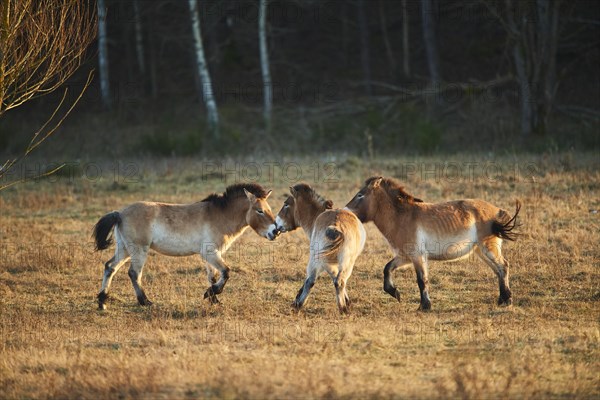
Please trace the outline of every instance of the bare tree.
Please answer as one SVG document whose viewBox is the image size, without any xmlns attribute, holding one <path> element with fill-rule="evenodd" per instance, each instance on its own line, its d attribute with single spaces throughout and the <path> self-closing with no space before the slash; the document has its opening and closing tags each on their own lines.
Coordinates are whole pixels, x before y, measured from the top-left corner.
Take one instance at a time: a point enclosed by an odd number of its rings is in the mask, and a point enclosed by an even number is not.
<svg viewBox="0 0 600 400">
<path fill-rule="evenodd" d="M 529 136 L 532 132 L 545 133 L 548 118 L 553 105 L 556 92 L 558 85 L 556 75 L 556 61 L 560 0 L 526 0 L 521 1 L 505 0 L 504 7 L 492 2 L 485 3 L 502 24 L 512 42 L 513 48 L 512 54 L 519 90 L 521 114 L 521 132 L 523 136 Z"/>
<path fill-rule="evenodd" d="M 96 31 L 96 16 L 86 8 L 84 2 L 69 0 L 1 0 L 0 5 L 0 116 L 34 98 L 53 92 L 66 82 L 79 67 L 84 59 L 86 49 L 95 37 Z M 66 111 L 60 111 L 67 97 L 67 88 L 61 100 L 50 117 L 32 137 L 27 147 L 21 156 L 7 160 L 0 168 L 0 179 L 4 177 L 17 163 L 28 155 L 54 133 L 78 102 L 91 80 L 91 72 L 87 81 L 79 95 Z M 17 180 L 1 185 L 0 190 L 21 181 Z"/>
<path fill-rule="evenodd" d="M 202 86 L 202 97 L 206 105 L 208 116 L 208 127 L 215 139 L 219 139 L 219 119 L 217 107 L 213 92 L 211 80 L 207 65 L 202 41 L 200 21 L 198 11 L 197 0 L 188 0 L 190 12 L 192 29 L 194 40 L 195 52 L 197 63 L 197 73 Z"/>
<path fill-rule="evenodd" d="M 139 3 L 139 0 L 133 0 L 134 19 L 135 29 L 135 33 L 136 53 L 139 72 L 143 75 L 145 75 L 146 69 L 145 70 L 144 47 L 143 36 L 142 21 Z"/>
<path fill-rule="evenodd" d="M 264 107 L 264 117 L 267 133 L 271 133 L 272 105 L 272 85 L 270 73 L 266 30 L 267 20 L 267 6 L 268 0 L 260 0 L 259 15 L 259 34 L 260 56 L 263 85 Z"/>
<path fill-rule="evenodd" d="M 397 71 L 396 62 L 391 45 L 388 33 L 386 18 L 386 14 L 384 4 L 385 4 L 384 0 L 379 0 L 379 13 L 381 24 L 382 35 L 385 48 L 392 78 L 396 76 Z"/>
<path fill-rule="evenodd" d="M 430 77 L 430 83 L 433 88 L 439 88 L 441 81 L 441 77 L 438 56 L 434 23 L 435 15 L 434 13 L 432 0 L 421 0 L 423 35 L 426 49 L 428 66 Z"/>
<path fill-rule="evenodd" d="M 365 84 L 366 91 L 369 96 L 372 94 L 372 86 L 371 71 L 369 49 L 369 42 L 368 19 L 366 13 L 367 12 L 364 4 L 364 0 L 358 0 L 357 6 L 360 38 L 360 46 L 361 60 Z"/>
<path fill-rule="evenodd" d="M 111 107 L 110 87 L 109 80 L 108 48 L 107 45 L 107 31 L 106 26 L 107 10 L 104 0 L 97 0 L 98 14 L 98 51 L 99 73 L 101 96 L 104 106 L 108 109 L 112 108 Z"/>
<path fill-rule="evenodd" d="M 406 77 L 410 76 L 410 61 L 409 38 L 409 15 L 407 11 L 407 7 L 406 0 L 402 0 L 402 14 L 403 36 L 403 72 Z"/>
</svg>

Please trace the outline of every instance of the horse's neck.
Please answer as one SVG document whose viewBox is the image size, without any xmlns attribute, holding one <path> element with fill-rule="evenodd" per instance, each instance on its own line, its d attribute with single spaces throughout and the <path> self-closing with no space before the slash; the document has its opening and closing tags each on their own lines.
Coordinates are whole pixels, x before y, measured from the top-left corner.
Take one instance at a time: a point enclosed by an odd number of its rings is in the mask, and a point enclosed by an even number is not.
<svg viewBox="0 0 600 400">
<path fill-rule="evenodd" d="M 395 237 L 400 229 L 404 229 L 408 226 L 410 218 L 412 205 L 408 205 L 401 211 L 395 208 L 389 201 L 384 201 L 377 213 L 373 221 L 376 226 L 385 237 L 388 238 Z"/>
<path fill-rule="evenodd" d="M 321 210 L 313 205 L 311 205 L 306 207 L 300 214 L 299 223 L 300 227 L 301 226 L 310 241 L 314 227 L 316 219 L 325 209 Z"/>
<path fill-rule="evenodd" d="M 227 208 L 218 210 L 211 210 L 211 212 L 215 212 L 223 213 L 220 219 L 220 226 L 216 228 L 224 238 L 236 238 L 249 226 L 246 220 L 247 208 L 237 204 L 230 204 Z"/>
</svg>

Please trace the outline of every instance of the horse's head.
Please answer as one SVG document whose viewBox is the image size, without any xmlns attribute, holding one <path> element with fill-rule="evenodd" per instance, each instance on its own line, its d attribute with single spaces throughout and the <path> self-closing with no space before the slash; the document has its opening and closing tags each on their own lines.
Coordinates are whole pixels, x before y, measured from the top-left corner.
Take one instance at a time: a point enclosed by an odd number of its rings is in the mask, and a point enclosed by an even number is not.
<svg viewBox="0 0 600 400">
<path fill-rule="evenodd" d="M 326 199 L 319 195 L 308 184 L 300 183 L 289 188 L 291 195 L 288 196 L 277 216 L 275 225 L 272 227 L 272 231 L 283 232 L 293 231 L 299 227 L 304 227 L 308 224 L 312 224 L 317 215 L 324 211 L 333 207 L 332 201 Z"/>
<path fill-rule="evenodd" d="M 243 189 L 250 203 L 246 216 L 246 221 L 253 230 L 261 236 L 268 238 L 270 240 L 274 240 L 277 236 L 279 232 L 272 232 L 270 228 L 275 222 L 275 219 L 267 200 L 272 191 L 268 191 L 267 195 L 263 198 L 258 197 L 247 190 Z"/>
<path fill-rule="evenodd" d="M 298 228 L 298 224 L 296 220 L 295 213 L 295 200 L 293 196 L 289 195 L 285 201 L 282 207 L 277 215 L 274 223 L 271 228 L 271 233 L 280 233 L 292 231 Z"/>
<path fill-rule="evenodd" d="M 363 186 L 346 206 L 351 211 L 364 223 L 373 220 L 374 216 L 377 211 L 376 197 L 378 192 L 382 191 L 381 182 L 383 181 L 383 177 L 371 177 L 365 181 Z"/>
<path fill-rule="evenodd" d="M 390 204 L 398 212 L 405 212 L 406 208 L 418 203 L 422 203 L 422 200 L 413 196 L 405 191 L 404 187 L 396 180 L 392 178 L 372 177 L 366 180 L 363 186 L 346 206 L 351 211 L 363 222 L 373 221 L 376 217 L 385 218 L 389 215 L 382 215 L 385 209 L 381 205 Z"/>
</svg>

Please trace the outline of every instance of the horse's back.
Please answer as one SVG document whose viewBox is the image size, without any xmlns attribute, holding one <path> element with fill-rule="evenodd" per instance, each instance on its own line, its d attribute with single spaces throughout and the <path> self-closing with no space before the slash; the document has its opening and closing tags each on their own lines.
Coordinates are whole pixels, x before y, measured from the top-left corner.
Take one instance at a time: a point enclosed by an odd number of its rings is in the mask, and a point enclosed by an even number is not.
<svg viewBox="0 0 600 400">
<path fill-rule="evenodd" d="M 452 260 L 467 256 L 473 249 L 474 245 L 492 235 L 491 228 L 493 223 L 503 214 L 503 210 L 485 200 L 477 199 L 463 199 L 446 202 L 423 204 L 422 209 L 415 221 L 415 242 L 418 252 L 427 253 L 430 259 L 439 260 Z"/>
<path fill-rule="evenodd" d="M 120 211 L 122 222 L 120 228 L 126 241 L 142 246 L 148 246 L 162 254 L 171 255 L 190 255 L 196 253 L 200 250 L 200 243 L 206 235 L 205 229 L 200 229 L 197 222 L 202 220 L 200 216 L 201 210 L 194 209 L 193 205 L 175 204 L 141 201 L 129 205 Z"/>
<path fill-rule="evenodd" d="M 127 240 L 135 242 L 145 242 L 151 240 L 151 224 L 158 213 L 158 207 L 156 203 L 150 202 L 141 201 L 130 204 L 119 211 L 122 221 L 119 227 L 123 235 Z"/>
</svg>

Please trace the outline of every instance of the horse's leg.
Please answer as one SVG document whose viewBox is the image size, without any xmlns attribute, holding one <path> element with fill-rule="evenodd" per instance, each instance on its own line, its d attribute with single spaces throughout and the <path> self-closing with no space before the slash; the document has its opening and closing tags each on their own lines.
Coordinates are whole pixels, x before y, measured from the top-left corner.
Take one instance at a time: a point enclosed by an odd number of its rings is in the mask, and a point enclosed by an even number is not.
<svg viewBox="0 0 600 400">
<path fill-rule="evenodd" d="M 218 281 L 211 283 L 211 285 L 206 291 L 204 295 L 204 299 L 209 298 L 211 304 L 215 304 L 219 302 L 216 295 L 222 293 L 224 287 L 226 283 L 229 278 L 229 272 L 230 270 L 218 253 L 215 252 L 210 255 L 210 257 L 207 257 L 207 261 L 211 266 L 213 268 L 219 271 L 220 277 Z M 211 279 L 210 275 L 208 279 Z M 214 275 L 211 277 L 214 278 Z"/>
<path fill-rule="evenodd" d="M 315 283 L 319 270 L 318 266 L 314 261 L 310 261 L 307 267 L 307 276 L 303 285 L 298 292 L 295 300 L 291 305 L 297 310 L 303 307 L 310 292 Z"/>
<path fill-rule="evenodd" d="M 384 268 L 384 284 L 383 288 L 385 292 L 389 294 L 393 297 L 400 301 L 400 292 L 395 286 L 392 280 L 391 275 L 394 270 L 400 266 L 407 265 L 409 261 L 399 256 L 397 256 L 389 261 Z"/>
<path fill-rule="evenodd" d="M 207 261 L 206 266 L 207 278 L 210 285 L 215 284 L 217 281 L 216 275 L 219 271 L 209 263 Z"/>
<path fill-rule="evenodd" d="M 135 248 L 130 250 L 131 258 L 131 264 L 128 273 L 137 297 L 138 303 L 143 306 L 149 306 L 153 304 L 147 297 L 141 285 L 142 273 L 149 249 L 147 246 L 135 246 Z"/>
<path fill-rule="evenodd" d="M 344 267 L 343 271 L 344 273 L 344 282 L 347 283 L 352 273 L 354 265 L 354 259 L 353 262 Z M 350 307 L 351 303 L 347 292 L 347 288 L 345 284 L 344 287 L 343 293 L 347 307 Z"/>
<path fill-rule="evenodd" d="M 499 284 L 499 292 L 498 305 L 504 305 L 508 306 L 512 304 L 512 295 L 509 283 L 509 262 L 502 256 L 501 249 L 502 240 L 494 237 L 495 238 L 486 240 L 478 244 L 476 253 L 480 256 L 493 271 L 497 275 Z"/>
<path fill-rule="evenodd" d="M 101 289 L 97 297 L 99 307 L 100 311 L 106 309 L 106 302 L 108 299 L 108 292 L 114 276 L 121 267 L 127 262 L 129 258 L 122 243 L 117 237 L 117 242 L 114 256 L 110 260 L 105 263 L 105 267 Z"/>
<path fill-rule="evenodd" d="M 341 269 L 335 264 L 326 264 L 325 269 L 331 278 L 333 282 L 335 288 L 336 294 L 336 300 L 339 311 L 343 314 L 348 312 L 345 295 L 345 290 L 346 282 L 344 274 L 343 266 L 342 264 Z"/>
<path fill-rule="evenodd" d="M 431 309 L 431 304 L 429 296 L 428 265 L 426 256 L 422 255 L 417 257 L 413 259 L 413 263 L 417 277 L 417 281 L 420 291 L 420 305 L 419 309 L 425 311 Z"/>
<path fill-rule="evenodd" d="M 356 257 L 350 258 L 349 260 L 347 256 L 343 261 L 340 271 L 338 275 L 338 281 L 340 288 L 341 294 L 343 297 L 345 304 L 345 311 L 339 310 L 348 314 L 351 303 L 347 291 L 347 283 L 349 279 L 352 274 L 355 261 Z"/>
<path fill-rule="evenodd" d="M 349 277 L 348 271 L 346 269 L 342 269 L 337 275 L 334 280 L 334 284 L 336 291 L 336 297 L 339 311 L 343 314 L 349 314 L 349 306 L 350 306 L 346 288 L 346 284 Z"/>
</svg>

